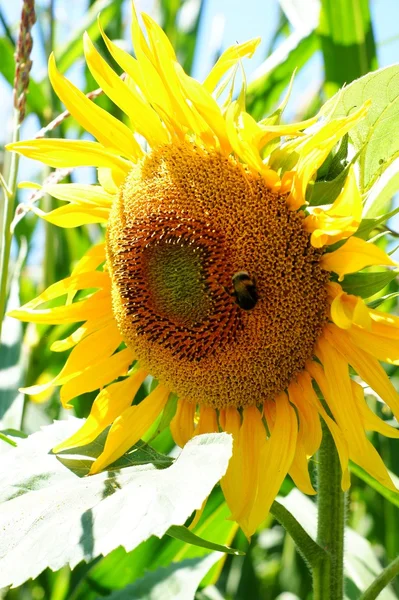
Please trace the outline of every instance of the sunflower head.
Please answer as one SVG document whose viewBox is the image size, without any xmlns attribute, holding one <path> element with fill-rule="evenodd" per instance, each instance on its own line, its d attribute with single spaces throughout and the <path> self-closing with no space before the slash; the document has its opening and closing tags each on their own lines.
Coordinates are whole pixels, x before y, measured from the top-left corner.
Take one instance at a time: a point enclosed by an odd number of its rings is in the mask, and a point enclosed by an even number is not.
<svg viewBox="0 0 399 600">
<path fill-rule="evenodd" d="M 350 378 L 349 365 L 399 414 L 399 397 L 378 361 L 398 363 L 398 318 L 370 309 L 361 298 L 345 293 L 345 276 L 373 265 L 393 266 L 393 262 L 380 248 L 355 236 L 362 219 L 362 203 L 353 166 L 348 166 L 342 187 L 329 206 L 308 206 L 309 187 L 334 146 L 366 115 L 369 102 L 345 118 L 323 116 L 290 125 L 281 125 L 276 117 L 257 122 L 246 112 L 244 92 L 235 100 L 219 103 L 220 90 L 227 89 L 235 67 L 255 50 L 258 39 L 226 49 L 202 84 L 184 73 L 165 34 L 148 15 L 143 15 L 148 42 L 134 13 L 132 29 L 135 58 L 124 52 L 101 31 L 106 47 L 127 76 L 119 78 L 85 35 L 84 46 L 88 67 L 101 88 L 131 121 L 131 129 L 91 101 L 57 71 L 54 56 L 49 61 L 51 85 L 69 111 L 98 141 L 39 139 L 10 144 L 9 148 L 54 167 L 97 166 L 99 185 L 46 184 L 43 190 L 68 203 L 47 214 L 31 206 L 43 219 L 63 227 L 102 222 L 106 241 L 90 249 L 66 279 L 56 283 L 12 315 L 22 320 L 43 323 L 81 323 L 68 337 L 53 344 L 53 351 L 72 350 L 61 372 L 50 382 L 27 389 L 32 395 L 59 385 L 61 401 L 66 408 L 77 395 L 99 389 L 89 417 L 80 430 L 54 450 L 87 444 L 110 426 L 104 450 L 91 467 L 92 474 L 111 464 L 140 439 L 163 411 L 172 392 L 178 396 L 177 408 L 170 425 L 175 442 L 182 446 L 194 435 L 225 430 L 233 436 L 233 455 L 221 484 L 233 517 L 250 536 L 265 518 L 287 472 L 304 493 L 314 493 L 307 462 L 317 452 L 322 438 L 321 419 L 326 423 L 336 443 L 342 467 L 342 488 L 349 487 L 348 463 L 351 458 L 387 487 L 394 488 L 384 465 L 364 433 L 371 429 L 398 438 L 397 431 L 380 421 L 367 407 L 361 386 Z M 144 400 L 135 404 L 136 392 L 150 373 L 158 383 Z M 41 304 L 66 295 L 66 304 L 42 309 Z M 146 152 L 137 140 L 146 139 Z M 321 402 L 313 386 L 325 397 Z"/>
<path fill-rule="evenodd" d="M 182 397 L 217 408 L 257 405 L 283 391 L 296 373 L 302 371 L 327 318 L 327 273 L 320 265 L 321 252 L 311 246 L 309 234 L 303 228 L 303 215 L 287 207 L 286 195 L 271 191 L 259 174 L 252 172 L 235 158 L 186 143 L 161 147 L 144 159 L 129 173 L 110 214 L 107 238 L 107 254 L 112 283 L 114 313 L 125 340 L 148 371 Z"/>
</svg>

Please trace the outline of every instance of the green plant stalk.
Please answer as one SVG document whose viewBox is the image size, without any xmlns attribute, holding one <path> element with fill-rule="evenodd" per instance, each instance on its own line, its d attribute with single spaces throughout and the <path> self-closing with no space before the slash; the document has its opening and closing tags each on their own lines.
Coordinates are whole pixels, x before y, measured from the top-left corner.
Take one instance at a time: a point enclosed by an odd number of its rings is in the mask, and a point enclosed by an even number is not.
<svg viewBox="0 0 399 600">
<path fill-rule="evenodd" d="M 284 506 L 277 501 L 274 501 L 271 507 L 270 512 L 284 528 L 294 541 L 299 552 L 312 570 L 316 569 L 327 556 L 326 552 L 314 541 L 293 516 Z"/>
<path fill-rule="evenodd" d="M 54 282 L 55 278 L 56 264 L 55 266 L 56 252 L 55 248 L 56 244 L 54 226 L 50 223 L 46 221 L 44 226 L 45 234 L 45 241 L 43 271 L 43 287 L 47 288 Z M 49 35 L 45 44 L 46 54 L 48 59 L 54 47 L 55 31 L 54 8 L 54 0 L 50 0 L 48 11 L 48 15 L 50 26 Z M 53 89 L 49 81 L 49 107 L 52 121 L 55 116 L 55 109 L 56 97 Z M 45 213 L 49 213 L 55 208 L 53 199 L 47 194 L 45 194 L 42 201 L 42 207 Z M 48 168 L 45 173 L 45 178 L 50 175 L 52 169 Z M 53 131 L 48 132 L 49 137 L 53 137 Z"/>
<path fill-rule="evenodd" d="M 398 557 L 388 565 L 380 574 L 360 597 L 359 600 L 374 600 L 378 597 L 381 592 L 399 573 L 399 557 Z"/>
<path fill-rule="evenodd" d="M 15 203 L 15 196 L 18 170 L 19 160 L 19 155 L 15 152 L 11 154 L 10 162 L 9 175 L 7 184 L 8 190 L 3 189 L 4 199 L 4 206 L 2 215 L 1 232 L 0 274 L 0 339 L 1 337 L 1 329 L 7 303 L 8 295 L 8 271 L 10 256 L 12 238 L 11 225 L 14 213 Z M 15 142 L 19 140 L 20 125 L 19 120 L 20 115 L 19 111 L 14 109 L 13 137 L 12 141 Z"/>
<path fill-rule="evenodd" d="M 317 469 L 318 479 L 318 521 L 317 542 L 326 552 L 326 556 L 313 570 L 314 600 L 343 600 L 344 570 L 343 564 L 344 554 L 344 534 L 346 510 L 345 495 L 341 488 L 341 481 L 342 471 L 334 442 L 328 428 L 323 426 L 323 440 L 318 455 L 318 465 Z"/>
</svg>

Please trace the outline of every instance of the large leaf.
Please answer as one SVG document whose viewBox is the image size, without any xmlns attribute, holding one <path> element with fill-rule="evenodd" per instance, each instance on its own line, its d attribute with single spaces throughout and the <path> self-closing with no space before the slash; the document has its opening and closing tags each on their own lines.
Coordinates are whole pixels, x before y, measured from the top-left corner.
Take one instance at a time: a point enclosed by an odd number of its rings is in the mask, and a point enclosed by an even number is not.
<svg viewBox="0 0 399 600">
<path fill-rule="evenodd" d="M 345 0 L 322 0 L 321 6 L 320 21 L 318 33 L 320 37 L 324 61 L 327 92 L 332 89 L 331 95 L 336 92 L 338 88 L 369 72 L 377 67 L 376 51 L 368 0 L 353 0 L 349 2 Z"/>
<path fill-rule="evenodd" d="M 55 51 L 58 69 L 63 73 L 77 61 L 83 54 L 83 35 L 86 30 L 94 42 L 100 37 L 100 33 L 97 22 L 97 16 L 101 12 L 101 22 L 104 29 L 108 24 L 120 11 L 122 0 L 95 0 L 87 11 L 83 19 L 78 23 L 76 28 L 72 33 L 69 39 L 60 48 Z"/>
<path fill-rule="evenodd" d="M 380 494 L 395 506 L 399 507 L 399 495 L 398 493 L 387 488 L 380 483 L 376 480 L 363 469 L 359 466 L 353 463 L 351 466 L 351 470 L 358 477 L 366 483 Z M 399 490 L 399 478 L 393 473 L 389 470 L 389 474 L 395 485 Z"/>
<path fill-rule="evenodd" d="M 160 539 L 153 537 L 143 543 L 128 554 L 122 547 L 117 549 L 94 564 L 79 584 L 70 600 L 97 600 L 97 594 L 95 590 L 101 589 L 108 592 L 114 589 L 121 589 L 136 581 L 144 575 L 146 570 L 155 570 L 169 565 L 174 562 L 205 556 L 209 553 L 208 549 L 192 543 L 184 543 L 180 540 L 169 537 L 175 527 L 168 529 L 168 535 Z M 220 487 L 216 487 L 208 499 L 202 516 L 199 522 L 192 531 L 203 542 L 216 542 L 220 544 L 230 544 L 238 528 L 237 524 L 229 519 L 230 512 L 224 500 Z M 206 580 L 214 580 L 212 576 L 217 575 L 223 564 L 222 557 L 206 576 Z"/>
<path fill-rule="evenodd" d="M 345 554 L 344 563 L 345 575 L 348 580 L 349 585 L 346 585 L 346 598 L 353 600 L 359 598 L 360 592 L 364 591 L 382 570 L 382 567 L 374 552 L 370 543 L 351 528 L 345 527 Z M 279 497 L 278 500 L 296 519 L 313 539 L 316 539 L 317 521 L 317 511 L 316 504 L 298 490 L 294 489 L 284 498 Z M 379 597 L 382 600 L 396 600 L 396 597 L 390 589 L 386 588 Z"/>
<path fill-rule="evenodd" d="M 293 32 L 255 71 L 248 86 L 246 101 L 247 110 L 255 119 L 261 119 L 275 106 L 283 92 L 289 84 L 295 69 L 299 70 L 305 66 L 319 47 L 317 35 L 313 31 L 305 35 L 301 32 Z"/>
<path fill-rule="evenodd" d="M 203 558 L 189 559 L 176 564 L 173 564 L 166 568 L 161 568 L 154 572 L 146 574 L 142 579 L 120 591 L 115 592 L 107 597 L 111 600 L 193 600 L 196 591 L 201 581 L 209 570 L 222 556 L 217 553 L 213 553 Z"/>
<path fill-rule="evenodd" d="M 188 443 L 172 466 L 158 471 L 152 464 L 124 468 L 117 471 L 108 471 L 89 477 L 78 477 L 49 452 L 54 445 L 72 434 L 82 423 L 78 418 L 56 423 L 20 442 L 18 448 L 8 453 L 9 460 L 0 470 L 1 489 L 0 528 L 0 588 L 9 585 L 18 585 L 30 578 L 34 578 L 46 567 L 56 570 L 67 564 L 73 567 L 83 560 L 87 561 L 122 546 L 129 551 L 151 536 L 162 537 L 172 525 L 182 525 L 195 509 L 199 509 L 215 484 L 225 472 L 232 449 L 231 437 L 224 433 L 198 436 Z"/>
<path fill-rule="evenodd" d="M 357 295 L 363 298 L 368 298 L 377 293 L 389 284 L 394 279 L 398 276 L 398 272 L 394 271 L 390 271 L 377 272 L 368 272 L 364 273 L 362 272 L 353 274 L 345 275 L 343 282 L 341 283 L 343 290 L 349 294 Z"/>
<path fill-rule="evenodd" d="M 355 81 L 339 92 L 324 105 L 323 112 L 334 117 L 349 115 L 367 101 L 371 100 L 372 104 L 366 116 L 348 133 L 356 151 L 361 151 L 359 156 L 360 178 L 361 187 L 366 192 L 375 181 L 399 155 L 399 136 L 392 133 L 399 129 L 399 65 L 393 65 L 368 74 Z"/>
<path fill-rule="evenodd" d="M 393 196 L 399 191 L 399 157 L 391 164 L 371 188 L 364 207 L 364 215 L 368 218 L 374 218 L 379 217 L 389 210 Z"/>
</svg>

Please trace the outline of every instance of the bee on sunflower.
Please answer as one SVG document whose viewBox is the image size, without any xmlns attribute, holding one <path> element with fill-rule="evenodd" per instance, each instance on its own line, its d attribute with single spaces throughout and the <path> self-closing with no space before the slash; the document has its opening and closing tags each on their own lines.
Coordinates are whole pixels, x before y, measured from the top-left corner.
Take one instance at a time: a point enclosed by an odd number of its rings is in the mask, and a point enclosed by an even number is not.
<svg viewBox="0 0 399 600">
<path fill-rule="evenodd" d="M 367 405 L 362 386 L 350 376 L 350 368 L 384 400 L 398 419 L 399 396 L 379 361 L 399 364 L 399 318 L 368 307 L 360 297 L 344 292 L 344 277 L 374 265 L 396 265 L 379 247 L 356 236 L 362 220 L 362 201 L 353 166 L 349 167 L 340 192 L 329 208 L 308 206 L 308 188 L 333 148 L 367 114 L 368 102 L 346 117 L 322 116 L 285 126 L 272 118 L 257 122 L 245 111 L 245 92 L 235 101 L 230 93 L 223 104 L 217 101 L 227 84 L 224 77 L 255 51 L 258 39 L 225 50 L 202 84 L 184 73 L 164 32 L 148 15 L 142 14 L 147 39 L 134 12 L 132 30 L 135 59 L 114 44 L 99 26 L 109 53 L 126 74 L 122 81 L 97 51 L 86 33 L 83 41 L 87 66 L 103 91 L 130 119 L 131 129 L 91 101 L 58 71 L 52 55 L 48 70 L 53 89 L 70 113 L 97 141 L 37 139 L 12 143 L 7 148 L 55 168 L 97 167 L 98 185 L 56 184 L 45 186 L 45 191 L 68 204 L 46 214 L 32 207 L 44 220 L 64 228 L 102 222 L 106 229 L 105 242 L 92 247 L 73 269 L 71 276 L 54 284 L 11 315 L 20 320 L 38 323 L 78 325 L 74 332 L 53 344 L 53 351 L 72 349 L 61 372 L 49 383 L 24 389 L 32 395 L 59 385 L 62 405 L 69 409 L 75 396 L 99 389 L 88 419 L 74 435 L 57 446 L 55 452 L 88 444 L 109 426 L 103 453 L 92 463 L 91 474 L 103 470 L 136 443 L 162 413 L 172 392 L 179 398 L 170 426 L 175 443 L 182 447 L 195 435 L 223 430 L 233 435 L 233 454 L 221 485 L 232 516 L 249 537 L 265 518 L 287 472 L 303 493 L 315 494 L 307 464 L 321 446 L 323 421 L 334 439 L 342 469 L 342 490 L 350 486 L 348 464 L 351 459 L 389 489 L 396 489 L 380 456 L 365 435 L 369 429 L 397 439 L 399 431 L 378 418 Z M 149 374 L 159 383 L 143 401 L 132 405 L 138 389 Z M 65 304 L 49 308 L 41 305 L 64 296 Z"/>
</svg>

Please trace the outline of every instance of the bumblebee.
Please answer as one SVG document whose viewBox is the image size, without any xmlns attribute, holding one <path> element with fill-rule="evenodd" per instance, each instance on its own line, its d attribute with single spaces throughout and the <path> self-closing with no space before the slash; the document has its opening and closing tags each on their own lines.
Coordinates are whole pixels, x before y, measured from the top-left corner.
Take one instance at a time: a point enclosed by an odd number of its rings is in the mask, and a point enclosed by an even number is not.
<svg viewBox="0 0 399 600">
<path fill-rule="evenodd" d="M 245 271 L 240 271 L 233 275 L 232 280 L 234 291 L 233 295 L 235 296 L 238 305 L 245 310 L 250 310 L 254 308 L 258 300 L 258 296 L 254 279 Z"/>
</svg>

